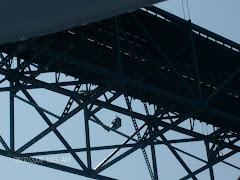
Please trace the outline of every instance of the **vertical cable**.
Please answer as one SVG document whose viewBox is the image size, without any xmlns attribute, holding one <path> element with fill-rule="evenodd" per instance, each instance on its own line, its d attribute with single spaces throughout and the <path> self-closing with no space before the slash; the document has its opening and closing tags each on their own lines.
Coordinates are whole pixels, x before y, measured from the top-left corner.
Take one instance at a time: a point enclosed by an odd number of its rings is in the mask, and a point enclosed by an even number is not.
<svg viewBox="0 0 240 180">
<path fill-rule="evenodd" d="M 185 0 L 182 0 L 182 5 L 183 11 L 184 19 L 186 19 L 185 14 L 184 2 L 183 1 Z"/>
<path fill-rule="evenodd" d="M 189 7 L 188 0 L 186 0 L 187 4 L 188 14 L 190 21 L 191 19 Z"/>
</svg>

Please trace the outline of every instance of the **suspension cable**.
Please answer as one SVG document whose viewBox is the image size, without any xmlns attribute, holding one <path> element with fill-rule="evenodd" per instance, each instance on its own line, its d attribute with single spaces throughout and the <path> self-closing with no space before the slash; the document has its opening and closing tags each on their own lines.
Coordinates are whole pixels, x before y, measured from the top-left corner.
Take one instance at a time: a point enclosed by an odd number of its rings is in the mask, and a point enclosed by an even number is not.
<svg viewBox="0 0 240 180">
<path fill-rule="evenodd" d="M 185 0 L 182 0 L 182 5 L 183 11 L 184 19 L 186 19 L 185 14 L 184 1 Z"/>
<path fill-rule="evenodd" d="M 188 13 L 189 19 L 190 21 L 191 19 L 189 7 L 188 0 L 186 0 L 187 4 Z"/>
</svg>

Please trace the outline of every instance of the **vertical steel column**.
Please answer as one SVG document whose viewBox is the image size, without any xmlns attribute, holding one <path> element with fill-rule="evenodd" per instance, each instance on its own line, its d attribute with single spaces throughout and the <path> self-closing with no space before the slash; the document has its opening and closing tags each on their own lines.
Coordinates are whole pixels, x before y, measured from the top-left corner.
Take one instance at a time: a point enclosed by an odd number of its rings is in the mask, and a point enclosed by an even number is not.
<svg viewBox="0 0 240 180">
<path fill-rule="evenodd" d="M 202 92 L 200 84 L 199 70 L 197 58 L 196 51 L 196 49 L 193 37 L 192 26 L 191 20 L 187 21 L 189 22 L 190 30 L 189 29 L 190 34 L 190 38 L 192 49 L 192 51 L 194 63 L 195 72 L 197 85 L 200 99 L 202 99 Z"/>
<path fill-rule="evenodd" d="M 85 126 L 85 130 L 86 144 L 87 152 L 86 150 L 87 156 L 87 164 L 89 169 L 92 169 L 91 155 L 90 146 L 90 140 L 89 125 L 89 112 L 86 106 L 84 109 L 84 114 Z"/>
<path fill-rule="evenodd" d="M 157 166 L 156 155 L 154 143 L 154 138 L 152 138 L 153 133 L 153 129 L 154 128 L 150 127 L 150 131 L 151 141 L 151 148 L 152 160 L 153 166 L 154 176 L 154 180 L 158 180 L 159 179 L 158 176 L 158 171 Z"/>
<path fill-rule="evenodd" d="M 15 141 L 14 134 L 14 96 L 15 92 L 13 88 L 14 88 L 14 82 L 10 80 L 10 149 L 11 151 L 15 151 L 14 142 Z"/>
<path fill-rule="evenodd" d="M 207 154 L 208 162 L 211 164 L 212 162 L 212 156 L 211 158 L 212 154 L 209 147 L 209 143 L 205 141 L 205 143 Z M 211 165 L 209 167 L 209 171 L 211 180 L 215 180 L 214 175 L 213 166 Z"/>
</svg>

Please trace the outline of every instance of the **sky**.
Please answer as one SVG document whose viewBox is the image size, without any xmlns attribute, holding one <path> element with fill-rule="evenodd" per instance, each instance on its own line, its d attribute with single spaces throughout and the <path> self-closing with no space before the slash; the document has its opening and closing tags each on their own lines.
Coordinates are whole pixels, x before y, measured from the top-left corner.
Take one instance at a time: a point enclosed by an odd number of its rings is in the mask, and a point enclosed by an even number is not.
<svg viewBox="0 0 240 180">
<path fill-rule="evenodd" d="M 240 43 L 240 26 L 239 21 L 240 13 L 239 9 L 240 5 L 240 0 L 234 0 L 228 1 L 224 0 L 192 0 L 188 2 L 191 21 L 196 24 L 238 43 Z M 67 173 L 27 163 L 18 163 L 11 159 L 0 156 L 0 180 L 24 180 L 32 180 L 53 179 L 63 180 L 67 179 L 76 180 L 82 179 L 84 180 L 90 178 L 81 177 Z M 16 121 L 16 147 L 19 147 L 46 128 L 47 126 L 32 107 L 21 102 L 20 100 L 16 99 L 16 109 L 15 113 Z M 107 170 L 104 174 L 123 180 L 143 180 L 150 179 L 145 163 L 140 150 Z M 174 180 L 186 175 L 185 171 L 165 146 L 156 146 L 159 176 L 159 179 L 170 180 Z M 84 114 L 81 112 L 59 127 L 58 129 L 73 148 L 85 147 L 85 141 L 80 138 L 84 136 L 84 132 L 79 130 L 84 126 L 82 119 Z M 61 113 L 68 98 L 47 91 L 39 90 L 31 90 L 29 92 L 40 106 L 45 108 L 57 114 Z M 125 140 L 124 138 L 111 132 L 106 131 L 101 127 L 91 122 L 90 123 L 92 146 L 115 144 L 119 144 Z M 2 119 L 0 130 L 1 135 L 8 143 L 9 127 L 9 110 L 8 93 L 0 93 L 1 100 L 0 111 Z M 65 149 L 52 132 L 46 138 L 41 140 L 35 145 L 29 148 L 26 152 L 37 151 L 43 151 L 57 149 Z M 240 174 L 240 172 L 228 166 L 224 166 L 219 164 L 214 167 L 215 174 L 217 180 L 236 179 Z M 168 1 L 160 3 L 157 6 L 184 19 L 182 3 L 182 0 L 168 0 Z M 204 159 L 206 159 L 201 143 L 187 144 L 174 146 L 180 148 L 182 148 Z M 109 126 L 116 115 L 116 113 L 105 110 L 96 114 L 100 119 L 104 119 L 105 124 Z M 122 126 L 119 131 L 129 134 L 134 130 L 129 117 L 119 114 L 120 117 L 124 120 Z M 102 152 L 95 152 L 92 154 L 95 161 L 92 166 L 95 166 L 103 160 L 112 151 L 106 151 Z M 194 170 L 198 168 L 203 164 L 184 155 L 180 154 L 188 164 Z M 167 139 L 172 139 L 181 137 L 186 138 L 187 136 L 172 132 L 166 134 Z M 76 162 L 69 155 L 54 156 L 48 157 L 61 159 L 63 157 L 70 157 L 70 163 L 67 163 L 68 166 L 75 166 Z M 239 166 L 240 158 L 239 153 L 228 160 Z M 51 82 L 54 81 L 54 75 L 44 75 L 38 78 Z M 143 106 L 138 101 L 134 101 L 135 105 L 134 107 L 136 111 L 143 112 Z M 196 177 L 201 180 L 209 179 L 208 171 L 206 171 Z M 198 124 L 199 131 L 211 131 L 209 126 Z M 115 103 L 123 107 L 127 107 L 122 98 L 118 98 Z M 186 3 L 186 1 L 183 1 L 185 12 L 185 19 L 189 19 Z M 64 77 L 60 80 L 71 80 L 71 77 Z M 56 122 L 55 118 L 48 116 L 52 122 Z M 78 154 L 85 161 L 83 152 Z M 19 96 L 24 97 L 20 92 Z M 43 160 L 46 160 L 46 155 Z"/>
</svg>

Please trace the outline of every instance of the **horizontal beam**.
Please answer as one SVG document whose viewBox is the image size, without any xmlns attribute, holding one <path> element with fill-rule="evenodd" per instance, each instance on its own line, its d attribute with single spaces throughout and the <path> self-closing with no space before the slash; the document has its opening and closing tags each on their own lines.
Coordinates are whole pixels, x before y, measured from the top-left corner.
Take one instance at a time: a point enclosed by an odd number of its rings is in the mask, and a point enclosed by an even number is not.
<svg viewBox="0 0 240 180">
<path fill-rule="evenodd" d="M 54 151 L 48 151 L 38 152 L 26 153 L 22 153 L 21 156 L 25 157 L 32 156 L 49 155 L 58 154 L 62 154 L 69 153 L 69 151 L 67 150 L 58 150 Z M 134 147 L 135 145 L 135 143 L 129 143 L 131 144 L 126 144 L 114 145 L 104 146 L 90 147 L 90 150 L 93 151 L 104 150 L 120 148 L 125 148 Z M 199 139 L 195 138 L 190 138 L 186 139 L 170 140 L 167 141 L 171 144 L 184 143 L 188 142 L 192 142 L 199 141 Z M 87 148 L 79 148 L 77 149 L 73 149 L 74 152 L 86 152 Z M 161 141 L 160 141 L 152 143 L 156 145 L 165 145 L 165 142 Z M 149 145 L 151 144 L 151 142 L 145 142 L 142 144 Z"/>
<path fill-rule="evenodd" d="M 12 76 L 12 78 L 15 78 L 15 81 L 22 80 L 20 81 L 25 81 L 29 82 L 33 85 L 38 85 L 42 86 L 46 89 L 51 91 L 56 92 L 63 95 L 70 96 L 70 97 L 73 96 L 73 97 L 76 96 L 82 100 L 86 98 L 84 95 L 78 94 L 77 93 L 73 94 L 73 92 L 67 89 L 57 86 L 50 86 L 52 85 L 48 83 L 40 80 L 38 80 L 34 78 L 25 76 L 17 72 L 11 70 L 7 70 L 2 68 L 0 70 L 0 74 L 7 76 Z"/>
<path fill-rule="evenodd" d="M 55 87 L 68 86 L 80 84 L 84 83 L 81 81 L 67 81 L 67 82 L 51 83 L 45 84 L 47 85 L 39 84 L 29 85 L 23 86 L 25 85 L 14 86 L 13 90 L 14 89 L 16 91 L 22 90 L 33 89 L 45 88 L 45 90 L 47 86 L 50 87 L 54 88 Z M 3 92 L 10 91 L 10 87 L 1 87 L 0 90 L 0 92 Z M 85 83 L 87 83 L 86 81 Z"/>
<path fill-rule="evenodd" d="M 236 146 L 237 145 L 232 145 L 225 142 L 219 141 L 221 140 L 214 139 L 199 133 L 183 128 L 173 124 L 170 124 L 160 120 L 153 116 L 146 116 L 135 112 L 131 112 L 131 116 L 132 116 L 140 120 L 147 122 L 151 121 L 157 125 L 160 126 L 167 128 L 167 129 L 182 133 L 187 135 L 202 139 L 200 140 L 204 140 L 209 141 L 213 143 L 218 143 L 231 149 L 235 149 L 239 151 L 240 151 L 240 147 Z M 98 104 L 104 107 L 105 108 L 121 113 L 125 115 L 130 116 L 130 112 L 126 109 L 122 108 L 112 104 L 106 104 L 103 102 L 99 100 L 96 100 L 94 103 Z"/>
</svg>

